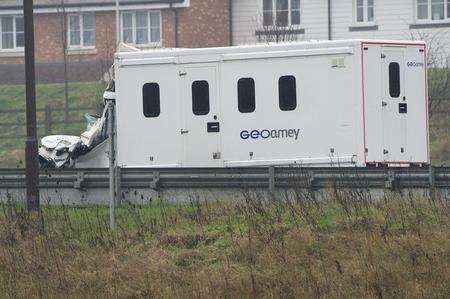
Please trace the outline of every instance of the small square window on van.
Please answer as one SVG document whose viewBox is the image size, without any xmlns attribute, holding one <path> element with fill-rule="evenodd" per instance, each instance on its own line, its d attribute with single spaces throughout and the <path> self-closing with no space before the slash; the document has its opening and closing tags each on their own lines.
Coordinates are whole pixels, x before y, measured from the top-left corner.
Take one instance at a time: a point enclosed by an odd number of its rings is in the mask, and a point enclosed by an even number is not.
<svg viewBox="0 0 450 299">
<path fill-rule="evenodd" d="M 209 84 L 207 81 L 201 80 L 203 81 L 194 81 L 192 84 L 192 107 L 194 115 L 205 115 L 209 114 L 210 110 L 210 101 L 209 88 Z"/>
<path fill-rule="evenodd" d="M 255 82 L 253 78 L 242 78 L 238 80 L 238 108 L 241 113 L 250 113 L 255 111 Z"/>
<path fill-rule="evenodd" d="M 291 111 L 296 109 L 297 105 L 296 79 L 294 76 L 283 76 L 279 78 L 278 86 L 279 88 L 279 106 L 282 111 Z"/>
<path fill-rule="evenodd" d="M 391 98 L 396 98 L 400 97 L 401 90 L 400 89 L 400 67 L 399 63 L 395 62 L 391 62 L 389 65 L 389 90 Z"/>
<path fill-rule="evenodd" d="M 143 87 L 143 113 L 145 117 L 150 118 L 154 118 L 159 116 L 160 114 L 160 88 L 158 83 L 146 83 Z"/>
</svg>

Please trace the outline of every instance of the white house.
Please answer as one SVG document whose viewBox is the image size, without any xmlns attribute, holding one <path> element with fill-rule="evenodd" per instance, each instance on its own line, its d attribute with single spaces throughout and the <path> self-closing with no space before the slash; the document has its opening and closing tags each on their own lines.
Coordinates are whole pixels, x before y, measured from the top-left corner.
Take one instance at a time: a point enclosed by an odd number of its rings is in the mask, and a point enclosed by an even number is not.
<svg viewBox="0 0 450 299">
<path fill-rule="evenodd" d="M 267 42 L 267 36 L 273 34 L 274 27 L 279 30 L 297 40 L 309 40 L 366 38 L 383 39 L 423 39 L 436 48 L 447 49 L 445 56 L 450 56 L 450 0 L 233 0 L 232 9 L 233 44 L 238 45 L 259 42 Z"/>
</svg>

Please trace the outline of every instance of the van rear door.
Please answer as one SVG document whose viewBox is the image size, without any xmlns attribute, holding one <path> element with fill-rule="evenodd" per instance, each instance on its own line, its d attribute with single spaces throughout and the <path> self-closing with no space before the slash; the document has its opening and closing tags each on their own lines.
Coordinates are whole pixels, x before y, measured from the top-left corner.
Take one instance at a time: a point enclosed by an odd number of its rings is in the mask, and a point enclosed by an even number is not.
<svg viewBox="0 0 450 299">
<path fill-rule="evenodd" d="M 428 148 L 428 125 L 426 83 L 426 60 L 425 45 L 421 43 L 393 43 L 363 42 L 362 46 L 363 78 L 363 89 L 365 161 L 369 164 L 406 165 L 414 163 L 419 164 L 429 163 Z"/>
<path fill-rule="evenodd" d="M 383 162 L 399 162 L 408 161 L 407 154 L 407 122 L 408 106 L 407 99 L 405 95 L 405 60 L 404 56 L 405 48 L 401 47 L 382 47 L 381 54 L 382 73 L 381 96 L 382 129 L 383 143 Z"/>
</svg>

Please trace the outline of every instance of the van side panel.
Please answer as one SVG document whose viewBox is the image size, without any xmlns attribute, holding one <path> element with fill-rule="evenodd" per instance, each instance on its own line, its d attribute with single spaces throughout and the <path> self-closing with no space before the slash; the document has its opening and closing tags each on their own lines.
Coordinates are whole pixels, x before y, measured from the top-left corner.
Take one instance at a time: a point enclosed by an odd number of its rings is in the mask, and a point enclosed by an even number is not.
<svg viewBox="0 0 450 299">
<path fill-rule="evenodd" d="M 222 63 L 221 82 L 223 125 L 223 156 L 225 165 L 233 166 L 240 165 L 266 164 L 295 163 L 307 165 L 323 165 L 333 163 L 348 166 L 357 161 L 356 155 L 362 151 L 358 149 L 359 142 L 355 135 L 361 126 L 361 117 L 355 118 L 356 101 L 355 96 L 355 89 L 360 89 L 360 80 L 355 80 L 355 55 L 345 54 L 341 55 L 320 55 L 307 57 L 279 58 L 226 62 Z M 255 112 L 241 113 L 238 109 L 237 81 L 242 78 L 254 78 L 256 102 Z M 282 76 L 292 76 L 296 78 L 297 107 L 291 111 L 281 111 L 279 104 L 279 81 Z"/>
<path fill-rule="evenodd" d="M 181 165 L 183 149 L 180 136 L 181 121 L 180 100 L 180 78 L 177 67 L 173 65 L 150 65 L 122 66 L 118 65 L 116 69 L 116 100 L 117 140 L 117 165 L 128 167 L 177 167 Z M 160 114 L 156 117 L 145 117 L 143 109 L 143 86 L 147 83 L 155 83 L 159 84 L 160 100 Z"/>
</svg>

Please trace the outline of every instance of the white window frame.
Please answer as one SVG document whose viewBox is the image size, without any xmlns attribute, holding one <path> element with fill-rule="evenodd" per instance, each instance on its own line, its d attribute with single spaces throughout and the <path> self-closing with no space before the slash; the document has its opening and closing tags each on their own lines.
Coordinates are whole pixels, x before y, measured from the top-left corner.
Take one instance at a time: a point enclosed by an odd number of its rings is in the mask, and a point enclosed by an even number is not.
<svg viewBox="0 0 450 299">
<path fill-rule="evenodd" d="M 24 46 L 20 47 L 17 46 L 17 39 L 16 20 L 18 18 L 20 18 L 24 19 L 22 15 L 0 15 L 0 52 L 19 52 L 24 51 Z M 4 17 L 12 17 L 13 19 L 13 48 L 2 48 L 2 37 L 1 18 L 3 18 Z M 24 30 L 22 33 L 24 34 Z M 24 39 L 25 41 L 25 36 Z"/>
<path fill-rule="evenodd" d="M 303 5 L 302 5 L 304 0 L 300 0 L 300 7 L 299 11 L 300 17 L 300 22 L 301 23 L 292 25 L 292 5 L 291 0 L 288 0 L 288 25 L 285 27 L 279 27 L 282 28 L 291 28 L 291 27 L 295 28 L 299 28 L 302 24 L 303 9 Z M 278 27 L 276 22 L 277 16 L 276 1 L 278 0 L 272 0 L 272 25 L 267 26 L 270 27 Z M 262 10 L 261 24 L 264 26 L 264 14 L 265 10 L 264 9 L 264 0 L 261 0 L 261 12 Z"/>
<path fill-rule="evenodd" d="M 161 47 L 162 41 L 162 15 L 160 10 L 149 10 L 139 11 L 134 10 L 132 11 L 125 11 L 121 12 L 120 21 L 120 40 L 125 43 L 124 40 L 124 36 L 123 32 L 124 26 L 124 14 L 128 14 L 132 15 L 132 43 L 126 43 L 133 46 L 142 48 L 149 47 Z M 137 12 L 146 12 L 148 20 L 148 30 L 147 35 L 148 33 L 147 40 L 148 42 L 145 44 L 136 44 L 136 35 L 137 30 L 136 15 Z M 151 34 L 152 28 L 157 28 L 151 26 L 151 21 L 150 17 L 151 13 L 158 13 L 159 17 L 159 41 L 155 42 L 151 42 Z"/>
<path fill-rule="evenodd" d="M 414 0 L 414 5 L 415 19 L 416 23 L 449 23 L 450 21 L 450 17 L 449 10 L 450 2 L 447 0 L 442 0 L 444 3 L 444 18 L 442 19 L 433 20 L 432 17 L 432 0 L 428 0 L 427 7 L 428 11 L 427 12 L 427 18 L 425 19 L 419 19 L 418 6 L 418 0 Z"/>
<path fill-rule="evenodd" d="M 358 25 L 362 26 L 369 25 L 374 25 L 376 22 L 376 9 L 375 11 L 376 5 L 376 0 L 373 0 L 373 20 L 371 21 L 368 20 L 369 13 L 369 9 L 368 0 L 363 0 L 363 21 L 358 21 L 358 2 L 359 1 L 355 0 L 353 1 L 354 19 L 354 25 L 358 26 Z"/>
<path fill-rule="evenodd" d="M 96 18 L 95 13 L 72 13 L 67 15 L 67 47 L 69 50 L 88 49 L 95 49 L 96 47 Z M 84 43 L 84 31 L 83 19 L 85 15 L 93 15 L 94 19 L 94 45 L 89 45 L 85 46 Z M 78 45 L 72 45 L 70 44 L 71 40 L 71 36 L 70 19 L 71 16 L 77 16 L 78 18 L 80 34 L 80 44 Z"/>
</svg>

